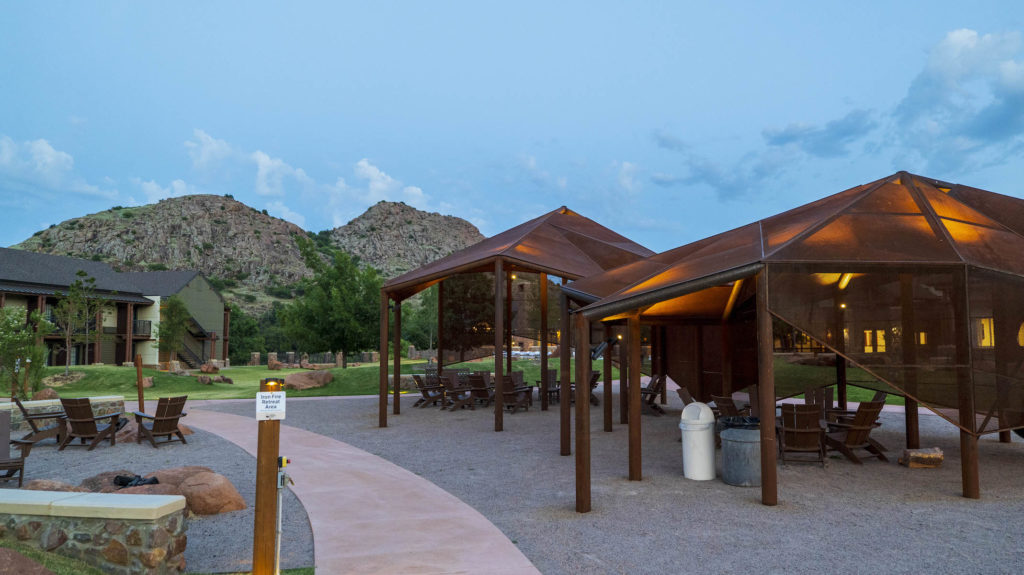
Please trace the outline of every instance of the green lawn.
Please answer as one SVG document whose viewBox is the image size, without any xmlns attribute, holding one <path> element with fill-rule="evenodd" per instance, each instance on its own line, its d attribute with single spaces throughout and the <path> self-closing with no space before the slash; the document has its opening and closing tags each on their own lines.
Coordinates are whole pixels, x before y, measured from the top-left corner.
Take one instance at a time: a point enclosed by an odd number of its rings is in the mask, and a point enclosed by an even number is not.
<svg viewBox="0 0 1024 575">
<path fill-rule="evenodd" d="M 143 369 L 143 376 L 153 376 L 154 386 L 145 390 L 145 397 L 150 398 L 188 394 L 190 399 L 242 399 L 255 398 L 260 379 L 270 377 L 283 377 L 291 373 L 305 371 L 300 369 L 290 369 L 271 371 L 263 367 L 246 367 L 225 368 L 219 373 L 232 379 L 234 384 L 220 383 L 201 385 L 197 381 L 198 370 L 193 370 L 193 377 L 178 376 L 153 369 Z M 129 399 L 137 397 L 136 370 L 130 367 L 96 366 L 75 366 L 71 370 L 85 373 L 85 377 L 75 383 L 56 388 L 61 397 L 81 397 L 103 395 L 122 395 Z M 375 364 L 356 367 L 330 369 L 335 379 L 325 387 L 301 391 L 288 390 L 290 397 L 356 395 L 376 394 L 378 390 L 378 368 Z M 63 372 L 63 367 L 47 367 L 47 376 Z M 413 371 L 414 365 L 403 365 L 403 373 Z"/>
<path fill-rule="evenodd" d="M 262 367 L 245 367 L 224 368 L 220 373 L 234 380 L 234 384 L 216 383 L 201 386 L 194 377 L 182 377 L 151 369 L 143 369 L 143 376 L 154 376 L 154 387 L 145 390 L 146 398 L 152 398 L 177 395 L 188 395 L 190 399 L 254 399 L 261 378 L 280 377 L 305 370 L 289 369 L 274 372 Z M 84 373 L 85 377 L 77 382 L 57 388 L 62 397 L 81 397 L 103 395 L 122 395 L 129 399 L 136 397 L 135 369 L 128 367 L 100 366 L 76 366 L 71 370 Z M 379 393 L 378 364 L 365 364 L 346 368 L 332 368 L 335 379 L 325 387 L 301 391 L 289 390 L 288 395 L 294 397 L 321 396 L 371 395 Z M 780 358 L 775 358 L 776 390 L 797 393 L 810 386 L 832 384 L 835 379 L 835 368 L 791 364 Z M 857 382 L 875 381 L 868 373 L 852 366 L 848 371 L 848 400 L 853 401 L 867 401 L 875 392 L 871 389 L 856 387 Z M 538 360 L 518 360 L 513 360 L 513 370 L 524 371 L 524 381 L 531 385 L 540 380 L 540 364 Z M 447 366 L 454 369 L 458 368 L 493 371 L 493 358 L 489 358 Z M 423 373 L 426 363 L 421 360 L 413 361 L 402 359 L 402 373 Z M 63 367 L 48 367 L 46 375 L 63 373 Z M 902 404 L 902 397 L 891 395 L 886 399 L 888 403 Z M 552 357 L 549 361 L 549 369 L 559 369 L 560 361 Z M 602 370 L 602 360 L 593 362 L 593 370 Z M 618 369 L 612 368 L 612 379 L 619 379 Z M 571 376 L 575 380 L 575 363 L 570 364 Z"/>
</svg>

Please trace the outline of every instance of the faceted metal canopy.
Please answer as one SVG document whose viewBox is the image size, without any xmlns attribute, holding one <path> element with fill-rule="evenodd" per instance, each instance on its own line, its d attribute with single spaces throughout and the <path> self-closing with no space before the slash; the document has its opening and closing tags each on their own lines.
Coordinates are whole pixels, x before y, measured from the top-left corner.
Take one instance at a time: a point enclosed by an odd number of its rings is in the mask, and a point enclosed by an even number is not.
<svg viewBox="0 0 1024 575">
<path fill-rule="evenodd" d="M 496 258 L 504 258 L 504 269 L 543 273 L 573 279 L 593 275 L 652 256 L 654 252 L 563 206 L 558 209 L 486 239 L 476 244 L 390 280 L 384 284 L 384 291 L 394 298 L 404 299 L 454 274 L 492 271 Z"/>
<path fill-rule="evenodd" d="M 841 263 L 853 270 L 875 265 L 923 264 L 934 265 L 962 264 L 1024 277 L 1024 200 L 898 171 L 889 177 L 856 187 L 754 223 L 659 254 L 624 267 L 571 283 L 566 290 L 585 300 L 595 301 L 583 310 L 592 319 L 603 318 L 751 276 L 767 263 Z M 708 313 L 707 304 L 700 311 Z"/>
</svg>

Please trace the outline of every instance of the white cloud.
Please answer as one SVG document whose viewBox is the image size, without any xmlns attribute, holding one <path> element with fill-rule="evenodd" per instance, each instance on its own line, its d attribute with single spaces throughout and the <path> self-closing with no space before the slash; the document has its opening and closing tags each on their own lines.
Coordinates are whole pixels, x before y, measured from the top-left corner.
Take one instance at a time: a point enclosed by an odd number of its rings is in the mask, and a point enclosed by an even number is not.
<svg viewBox="0 0 1024 575">
<path fill-rule="evenodd" d="M 357 183 L 350 184 L 342 177 L 337 178 L 335 185 L 325 188 L 330 198 L 329 203 L 332 209 L 332 219 L 335 227 L 344 225 L 368 207 L 380 201 L 400 201 L 419 209 L 428 209 L 430 198 L 419 186 L 408 186 L 386 173 L 367 158 L 363 158 L 354 164 L 353 171 Z"/>
<path fill-rule="evenodd" d="M 18 142 L 7 136 L 0 136 L 0 183 L 5 183 L 11 187 L 30 191 L 54 193 L 68 193 L 107 198 L 114 198 L 117 194 L 116 190 L 104 189 L 89 183 L 74 171 L 74 160 L 71 154 L 54 148 L 46 139 Z"/>
<path fill-rule="evenodd" d="M 233 148 L 224 140 L 214 138 L 201 129 L 194 129 L 194 140 L 187 140 L 184 144 L 193 163 L 193 167 L 200 170 L 209 170 L 221 162 L 231 157 L 234 153 Z"/>
<path fill-rule="evenodd" d="M 543 188 L 553 186 L 562 189 L 566 189 L 567 185 L 567 178 L 563 176 L 553 177 L 549 171 L 541 168 L 535 156 L 530 155 L 520 157 L 520 167 L 530 181 L 539 187 Z"/>
<path fill-rule="evenodd" d="M 305 217 L 289 208 L 280 200 L 275 200 L 275 201 L 267 203 L 267 208 L 269 213 L 275 216 L 293 223 L 303 228 L 305 227 Z"/>
<path fill-rule="evenodd" d="M 618 180 L 619 186 L 629 193 L 636 193 L 640 191 L 640 184 L 636 179 L 637 166 L 630 162 L 624 161 L 619 165 Z"/>
<path fill-rule="evenodd" d="M 255 185 L 255 190 L 258 195 L 265 196 L 279 196 L 284 194 L 285 179 L 291 179 L 300 184 L 312 184 L 311 180 L 302 169 L 294 168 L 279 158 L 273 158 L 261 151 L 257 150 L 250 155 L 250 159 L 257 164 L 257 171 Z"/>
<path fill-rule="evenodd" d="M 138 178 L 132 180 L 141 190 L 145 195 L 148 203 L 154 203 L 163 199 L 188 195 L 193 195 L 199 193 L 196 188 L 179 179 L 173 181 L 165 188 L 161 186 L 153 180 L 143 181 Z"/>
</svg>

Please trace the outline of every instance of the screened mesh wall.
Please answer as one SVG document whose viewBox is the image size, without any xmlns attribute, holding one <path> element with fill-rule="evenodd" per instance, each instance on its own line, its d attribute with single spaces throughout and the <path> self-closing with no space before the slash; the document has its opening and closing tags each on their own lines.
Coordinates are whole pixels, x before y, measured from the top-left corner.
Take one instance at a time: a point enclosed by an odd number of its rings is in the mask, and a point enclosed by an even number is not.
<svg viewBox="0 0 1024 575">
<path fill-rule="evenodd" d="M 873 377 L 855 384 L 911 397 L 959 426 L 958 408 L 974 410 L 977 422 L 969 430 L 984 433 L 1021 426 L 1024 409 L 1024 334 L 1024 306 L 1012 298 L 1024 288 L 1022 279 L 970 268 L 964 283 L 965 266 L 886 268 L 851 273 L 835 267 L 768 265 L 769 308 L 777 319 L 808 334 Z M 776 378 L 776 395 L 783 396 L 803 392 L 784 378 Z"/>
</svg>

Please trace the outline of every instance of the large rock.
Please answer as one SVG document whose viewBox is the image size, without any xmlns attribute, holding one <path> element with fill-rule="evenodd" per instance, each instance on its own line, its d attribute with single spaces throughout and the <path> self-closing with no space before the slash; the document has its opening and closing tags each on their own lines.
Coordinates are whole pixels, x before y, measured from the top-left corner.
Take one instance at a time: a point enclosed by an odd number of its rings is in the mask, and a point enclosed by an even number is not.
<svg viewBox="0 0 1024 575">
<path fill-rule="evenodd" d="M 196 377 L 199 384 L 207 385 L 211 385 L 212 383 L 212 379 L 210 376 L 206 375 L 201 375 Z"/>
<path fill-rule="evenodd" d="M 200 366 L 201 373 L 208 374 L 215 374 L 219 372 L 219 368 L 217 366 L 207 363 L 205 363 Z"/>
<path fill-rule="evenodd" d="M 283 364 L 275 359 L 268 359 L 268 370 L 274 371 L 283 369 Z"/>
<path fill-rule="evenodd" d="M 117 443 L 128 443 L 135 442 L 137 438 L 137 425 L 133 416 L 124 427 L 115 433 L 115 439 Z"/>
<path fill-rule="evenodd" d="M 149 388 L 153 387 L 153 377 L 149 376 L 151 377 L 144 377 L 142 381 L 142 387 L 145 388 Z"/>
<path fill-rule="evenodd" d="M 134 494 L 157 495 L 184 495 L 178 486 L 168 484 L 158 483 L 159 484 L 139 485 L 120 489 L 115 493 L 122 494 Z"/>
<path fill-rule="evenodd" d="M 34 393 L 31 397 L 31 400 L 35 401 L 38 400 L 54 400 L 59 399 L 59 394 L 53 389 L 48 387 Z"/>
<path fill-rule="evenodd" d="M 244 500 L 232 483 L 225 476 L 211 472 L 200 472 L 185 478 L 179 486 L 190 510 L 197 515 L 210 515 L 239 510 L 246 508 Z"/>
<path fill-rule="evenodd" d="M 292 373 L 285 377 L 284 388 L 299 390 L 322 387 L 333 381 L 333 374 L 326 370 L 319 370 L 317 371 Z"/>
<path fill-rule="evenodd" d="M 0 548 L 0 575 L 53 575 L 53 572 L 34 560 L 24 556 L 12 549 L 4 548 Z"/>
<path fill-rule="evenodd" d="M 183 435 L 191 435 L 194 433 L 190 428 L 183 424 L 179 421 L 178 425 L 178 429 L 182 434 Z"/>
<path fill-rule="evenodd" d="M 54 480 L 40 479 L 35 479 L 25 483 L 22 489 L 29 490 L 56 491 L 65 492 L 88 492 L 89 490 L 80 486 L 76 486 L 66 483 Z"/>
<path fill-rule="evenodd" d="M 204 466 L 184 466 L 180 467 L 162 469 L 148 474 L 144 477 L 156 477 L 161 484 L 180 486 L 183 481 L 188 478 L 199 473 L 213 473 L 213 470 Z"/>
<path fill-rule="evenodd" d="M 80 484 L 81 487 L 90 492 L 110 493 L 120 489 L 121 488 L 113 483 L 114 478 L 119 475 L 134 476 L 134 472 L 127 470 L 119 470 L 101 473 L 83 480 Z"/>
</svg>

